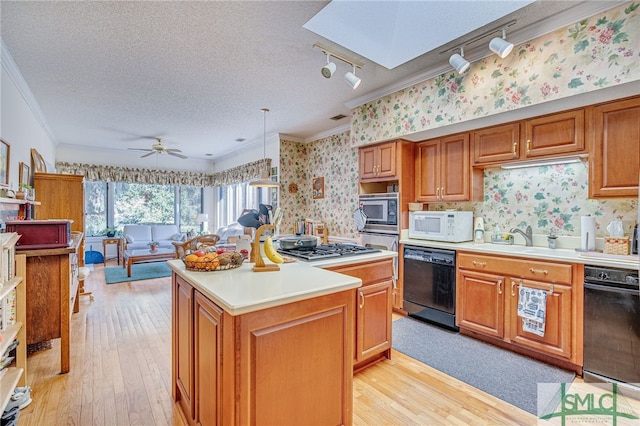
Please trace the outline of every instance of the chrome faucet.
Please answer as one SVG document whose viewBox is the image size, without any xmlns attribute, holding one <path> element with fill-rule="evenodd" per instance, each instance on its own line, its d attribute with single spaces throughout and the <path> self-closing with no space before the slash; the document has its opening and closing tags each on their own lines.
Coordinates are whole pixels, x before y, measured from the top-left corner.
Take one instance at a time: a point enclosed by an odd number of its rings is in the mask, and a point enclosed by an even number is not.
<svg viewBox="0 0 640 426">
<path fill-rule="evenodd" d="M 532 246 L 532 230 L 531 226 L 527 226 L 526 231 L 523 232 L 523 231 L 518 228 L 511 228 L 510 233 L 518 233 L 522 235 L 524 237 L 526 246 Z"/>
</svg>

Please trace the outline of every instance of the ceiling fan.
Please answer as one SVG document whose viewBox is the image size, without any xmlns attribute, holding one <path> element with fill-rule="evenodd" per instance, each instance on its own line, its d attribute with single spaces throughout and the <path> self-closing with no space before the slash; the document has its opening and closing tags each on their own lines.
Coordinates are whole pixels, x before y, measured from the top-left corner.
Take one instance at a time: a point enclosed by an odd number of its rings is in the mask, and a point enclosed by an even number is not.
<svg viewBox="0 0 640 426">
<path fill-rule="evenodd" d="M 130 150 L 143 151 L 148 153 L 143 155 L 139 158 L 144 158 L 150 156 L 154 154 L 163 154 L 165 153 L 169 155 L 184 159 L 188 158 L 187 156 L 180 154 L 181 150 L 177 149 L 169 148 L 161 142 L 163 138 L 155 137 L 156 143 L 152 145 L 151 149 L 127 148 Z"/>
</svg>

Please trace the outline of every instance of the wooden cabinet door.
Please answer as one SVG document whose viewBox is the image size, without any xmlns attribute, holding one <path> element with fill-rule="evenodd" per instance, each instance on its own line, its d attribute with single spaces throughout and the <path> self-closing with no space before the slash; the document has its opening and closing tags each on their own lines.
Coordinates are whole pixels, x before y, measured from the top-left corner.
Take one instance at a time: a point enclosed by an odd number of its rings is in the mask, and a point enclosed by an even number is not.
<svg viewBox="0 0 640 426">
<path fill-rule="evenodd" d="M 223 311 L 196 290 L 194 301 L 194 371 L 195 383 L 194 389 L 195 411 L 195 422 L 199 425 L 221 425 L 221 366 L 222 340 L 222 318 Z"/>
<path fill-rule="evenodd" d="M 361 179 L 372 179 L 376 177 L 376 151 L 377 147 L 364 147 L 359 149 L 360 176 Z"/>
<path fill-rule="evenodd" d="M 416 200 L 420 201 L 429 202 L 439 201 L 440 175 L 440 165 L 441 147 L 440 140 L 430 140 L 418 143 L 416 147 L 415 162 L 415 173 L 416 179 L 415 184 Z"/>
<path fill-rule="evenodd" d="M 494 163 L 513 161 L 519 159 L 520 133 L 520 127 L 519 123 L 511 123 L 504 125 L 496 126 L 478 130 L 472 133 L 472 144 L 473 166 L 484 165 Z"/>
<path fill-rule="evenodd" d="M 377 163 L 378 167 L 376 175 L 379 178 L 396 177 L 396 143 L 394 142 L 393 142 L 378 146 L 377 157 Z"/>
<path fill-rule="evenodd" d="M 631 197 L 635 198 L 638 194 L 638 178 L 640 166 L 640 97 L 626 100 L 593 107 L 589 112 L 591 126 L 588 131 L 590 144 L 589 191 L 590 198 L 607 197 Z"/>
<path fill-rule="evenodd" d="M 440 181 L 440 198 L 444 201 L 465 201 L 470 199 L 470 175 L 469 134 L 465 133 L 441 139 L 441 158 Z"/>
<path fill-rule="evenodd" d="M 509 296 L 510 300 L 509 313 L 509 338 L 512 342 L 539 352 L 562 358 L 571 359 L 572 353 L 571 347 L 572 327 L 572 288 L 564 285 L 553 285 L 542 282 L 509 278 Z M 522 318 L 517 315 L 519 295 L 519 286 L 523 286 L 547 291 L 544 336 L 540 336 L 534 333 L 524 331 L 522 325 Z"/>
<path fill-rule="evenodd" d="M 174 317 L 173 332 L 174 336 L 173 349 L 173 358 L 174 362 L 172 375 L 175 375 L 175 380 L 176 386 L 174 399 L 181 405 L 182 409 L 191 424 L 193 420 L 194 408 L 193 394 L 194 390 L 193 369 L 193 316 L 192 314 L 193 287 L 181 278 L 176 277 L 172 293 Z"/>
<path fill-rule="evenodd" d="M 391 295 L 392 285 L 391 281 L 386 281 L 381 283 L 369 285 L 358 289 L 358 308 L 356 311 L 356 345 L 355 358 L 356 364 L 391 347 Z"/>
<path fill-rule="evenodd" d="M 584 110 L 580 109 L 536 118 L 524 121 L 524 143 L 521 147 L 522 153 L 520 158 L 533 158 L 561 154 L 567 154 L 585 151 L 584 134 Z"/>
<path fill-rule="evenodd" d="M 471 271 L 458 271 L 456 289 L 457 294 L 456 303 L 456 325 L 483 334 L 500 338 L 504 338 L 504 315 L 505 311 L 504 304 L 504 292 L 505 278 L 502 276 Z"/>
</svg>

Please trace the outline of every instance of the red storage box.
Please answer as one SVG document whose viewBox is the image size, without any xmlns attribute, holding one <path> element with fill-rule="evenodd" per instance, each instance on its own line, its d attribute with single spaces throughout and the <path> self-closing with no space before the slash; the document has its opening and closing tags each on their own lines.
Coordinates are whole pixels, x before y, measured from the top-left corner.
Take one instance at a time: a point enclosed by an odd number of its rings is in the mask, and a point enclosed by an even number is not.
<svg viewBox="0 0 640 426">
<path fill-rule="evenodd" d="M 69 247 L 71 244 L 71 220 L 28 220 L 10 221 L 6 222 L 6 232 L 17 232 L 21 237 L 16 244 L 16 250 L 27 250 Z"/>
</svg>

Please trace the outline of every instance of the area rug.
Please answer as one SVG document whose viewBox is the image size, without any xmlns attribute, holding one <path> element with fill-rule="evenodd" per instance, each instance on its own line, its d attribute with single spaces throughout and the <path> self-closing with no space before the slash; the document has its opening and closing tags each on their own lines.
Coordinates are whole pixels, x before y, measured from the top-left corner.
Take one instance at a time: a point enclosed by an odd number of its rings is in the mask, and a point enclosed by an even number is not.
<svg viewBox="0 0 640 426">
<path fill-rule="evenodd" d="M 165 262 L 156 262 L 152 263 L 147 263 L 133 264 L 131 270 L 131 277 L 127 277 L 127 269 L 120 266 L 105 267 L 104 270 L 106 282 L 108 284 L 150 279 L 155 278 L 166 277 L 171 275 L 171 271 Z"/>
<path fill-rule="evenodd" d="M 574 373 L 547 364 L 497 347 L 463 335 L 408 317 L 393 321 L 393 348 L 419 361 L 533 414 L 537 414 L 537 383 L 571 383 L 575 377 Z M 548 401 L 542 401 L 544 407 Z"/>
</svg>

